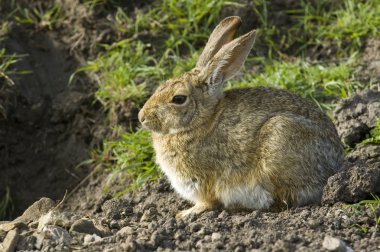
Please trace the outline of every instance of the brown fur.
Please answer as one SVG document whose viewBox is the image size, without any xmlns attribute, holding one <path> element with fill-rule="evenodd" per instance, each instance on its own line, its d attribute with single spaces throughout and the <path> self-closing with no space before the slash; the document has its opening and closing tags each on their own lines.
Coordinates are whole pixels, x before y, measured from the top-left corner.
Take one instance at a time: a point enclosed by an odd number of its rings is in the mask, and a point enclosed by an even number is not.
<svg viewBox="0 0 380 252">
<path fill-rule="evenodd" d="M 219 47 L 217 52 L 203 53 L 197 67 L 179 77 L 167 81 L 160 86 L 140 111 L 139 118 L 143 125 L 151 130 L 158 161 L 164 166 L 164 170 L 174 183 L 184 180 L 184 189 L 188 185 L 194 195 L 195 207 L 183 212 L 180 216 L 195 212 L 199 212 L 222 203 L 224 195 L 229 195 L 230 189 L 256 185 L 261 189 L 257 192 L 268 192 L 276 204 L 284 202 L 289 205 L 298 205 L 319 202 L 323 186 L 328 178 L 339 169 L 343 161 L 343 150 L 334 126 L 327 116 L 317 107 L 299 96 L 283 90 L 266 87 L 235 89 L 223 92 L 223 85 L 226 80 L 232 77 L 245 61 L 254 41 L 254 31 L 232 40 L 232 37 L 241 20 L 236 17 L 228 17 L 214 31 L 216 37 L 211 36 L 205 49 Z M 183 95 L 187 97 L 185 104 L 174 104 L 172 100 L 174 95 Z M 237 202 L 235 206 L 244 205 L 244 202 Z M 221 36 L 225 30 L 227 36 Z"/>
</svg>

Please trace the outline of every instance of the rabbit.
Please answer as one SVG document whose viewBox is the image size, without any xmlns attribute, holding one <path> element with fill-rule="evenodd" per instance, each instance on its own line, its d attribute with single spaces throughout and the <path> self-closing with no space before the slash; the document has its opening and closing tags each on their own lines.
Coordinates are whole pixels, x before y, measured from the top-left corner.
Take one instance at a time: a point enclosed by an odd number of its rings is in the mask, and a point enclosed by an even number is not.
<svg viewBox="0 0 380 252">
<path fill-rule="evenodd" d="M 172 186 L 182 197 L 196 204 L 189 209 L 179 212 L 175 217 L 180 218 L 193 213 L 198 214 L 217 207 L 228 209 L 267 209 L 285 202 L 287 206 L 300 206 L 320 202 L 323 188 L 329 177 L 340 169 L 344 159 L 343 148 L 333 123 L 318 107 L 305 99 L 288 91 L 270 87 L 237 88 L 224 91 L 224 83 L 236 74 L 246 60 L 255 40 L 255 29 L 233 40 L 234 35 L 241 23 L 241 19 L 235 15 L 224 19 L 216 26 L 209 39 L 194 68 L 178 77 L 166 81 L 160 85 L 139 112 L 138 117 L 143 127 L 150 129 L 156 156 L 156 161 L 168 178 Z"/>
</svg>

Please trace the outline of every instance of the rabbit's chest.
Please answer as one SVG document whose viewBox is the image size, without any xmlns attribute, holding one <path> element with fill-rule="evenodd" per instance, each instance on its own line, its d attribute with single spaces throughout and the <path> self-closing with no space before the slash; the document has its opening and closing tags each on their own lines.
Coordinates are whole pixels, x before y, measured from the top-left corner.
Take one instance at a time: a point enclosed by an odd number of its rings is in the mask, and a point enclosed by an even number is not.
<svg viewBox="0 0 380 252">
<path fill-rule="evenodd" d="M 160 167 L 164 172 L 168 178 L 172 186 L 175 190 L 177 192 L 184 198 L 191 201 L 195 202 L 199 200 L 200 196 L 199 191 L 199 184 L 196 179 L 186 176 L 177 169 L 170 161 L 166 160 L 163 156 L 157 155 L 156 160 Z"/>
</svg>

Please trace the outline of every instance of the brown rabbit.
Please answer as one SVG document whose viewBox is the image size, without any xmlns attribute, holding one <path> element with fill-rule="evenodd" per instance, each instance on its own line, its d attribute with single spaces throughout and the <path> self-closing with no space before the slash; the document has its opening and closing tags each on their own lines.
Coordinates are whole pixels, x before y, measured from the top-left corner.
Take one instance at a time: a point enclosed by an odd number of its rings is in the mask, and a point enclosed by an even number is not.
<svg viewBox="0 0 380 252">
<path fill-rule="evenodd" d="M 274 203 L 283 202 L 291 206 L 296 206 L 319 202 L 326 180 L 340 168 L 344 158 L 342 146 L 334 126 L 327 116 L 316 106 L 297 95 L 284 90 L 266 87 L 259 87 L 234 89 L 223 92 L 224 83 L 234 75 L 242 66 L 253 45 L 255 38 L 255 30 L 233 40 L 233 36 L 241 23 L 240 17 L 228 17 L 219 24 L 212 33 L 207 44 L 194 69 L 160 85 L 138 114 L 143 126 L 151 130 L 157 161 L 176 191 L 183 197 L 195 203 L 194 207 L 179 213 L 176 217 L 181 217 L 191 213 L 198 213 L 219 205 L 228 208 L 262 209 L 271 207 Z"/>
</svg>

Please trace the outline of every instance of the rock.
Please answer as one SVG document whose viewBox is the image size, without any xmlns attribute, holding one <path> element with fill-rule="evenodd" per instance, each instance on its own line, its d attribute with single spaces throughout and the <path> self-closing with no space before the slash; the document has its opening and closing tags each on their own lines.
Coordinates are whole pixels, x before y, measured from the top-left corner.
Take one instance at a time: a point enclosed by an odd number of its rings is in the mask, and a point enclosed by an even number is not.
<svg viewBox="0 0 380 252">
<path fill-rule="evenodd" d="M 42 231 L 47 235 L 45 236 L 53 240 L 58 244 L 69 245 L 72 238 L 71 237 L 67 230 L 61 227 L 52 225 L 45 225 Z"/>
<path fill-rule="evenodd" d="M 356 161 L 371 159 L 379 158 L 380 156 L 380 145 L 376 144 L 366 144 L 362 145 L 357 145 L 354 150 L 347 155 L 347 160 L 352 163 Z"/>
<path fill-rule="evenodd" d="M 343 169 L 328 179 L 327 185 L 324 188 L 322 200 L 322 204 L 329 205 L 333 204 L 336 202 L 357 202 L 364 199 L 369 198 L 371 193 L 380 194 L 380 161 L 376 162 L 370 160 L 366 162 L 363 161 L 354 163 L 347 162 L 344 166 Z"/>
<path fill-rule="evenodd" d="M 55 202 L 52 199 L 48 198 L 41 198 L 41 199 L 32 204 L 29 208 L 27 208 L 21 216 L 17 217 L 14 221 L 6 223 L 0 225 L 0 229 L 6 231 L 7 231 L 26 225 L 30 222 L 36 220 L 46 213 L 55 206 Z"/>
<path fill-rule="evenodd" d="M 52 223 L 52 221 L 53 211 L 49 211 L 47 214 L 43 215 L 39 218 L 37 230 L 40 232 L 42 232 L 43 228 L 47 225 Z"/>
<path fill-rule="evenodd" d="M 7 252 L 11 252 L 15 251 L 16 246 L 20 236 L 17 229 L 16 229 L 8 232 L 4 240 L 1 245 L 1 251 Z"/>
<path fill-rule="evenodd" d="M 118 198 L 115 198 L 105 201 L 101 208 L 102 210 L 106 215 L 107 219 L 114 220 L 120 219 L 121 217 L 121 213 L 126 207 L 126 202 Z"/>
<path fill-rule="evenodd" d="M 134 232 L 132 227 L 127 226 L 125 227 L 124 227 L 117 232 L 117 234 L 121 236 L 126 236 L 134 234 L 132 233 Z"/>
<path fill-rule="evenodd" d="M 101 240 L 102 238 L 99 236 L 95 234 L 89 235 L 91 234 L 86 234 L 84 238 L 84 243 L 85 245 L 89 244 L 93 242 L 97 242 Z"/>
<path fill-rule="evenodd" d="M 353 250 L 349 247 L 342 241 L 339 239 L 326 235 L 323 241 L 323 245 L 322 243 L 323 248 L 324 248 L 330 251 L 343 252 L 352 252 Z"/>
<path fill-rule="evenodd" d="M 101 236 L 103 235 L 101 231 L 97 228 L 95 226 L 93 222 L 93 221 L 86 219 L 81 219 L 74 222 L 70 229 L 70 232 L 74 231 L 76 232 L 88 234 L 95 234 L 99 236 Z"/>
<path fill-rule="evenodd" d="M 34 235 L 36 239 L 35 240 L 35 244 L 34 246 L 39 250 L 41 249 L 44 241 L 44 235 L 39 233 L 35 234 Z"/>
<path fill-rule="evenodd" d="M 44 226 L 49 225 L 53 225 L 63 227 L 67 229 L 69 229 L 74 222 L 81 218 L 77 215 L 69 212 L 61 212 L 57 210 L 51 210 L 46 214 L 41 216 L 39 220 L 38 221 L 38 225 L 37 229 L 41 232 Z"/>
<path fill-rule="evenodd" d="M 203 226 L 202 224 L 198 223 L 191 223 L 189 226 L 191 232 L 198 232 Z"/>
<path fill-rule="evenodd" d="M 119 229 L 120 227 L 117 221 L 116 220 L 112 220 L 109 225 L 110 228 L 113 229 Z"/>
<path fill-rule="evenodd" d="M 371 128 L 375 126 L 377 118 L 380 117 L 380 89 L 378 85 L 373 85 L 372 87 L 359 91 L 354 95 L 346 99 L 342 100 L 338 103 L 334 112 L 334 117 L 338 133 L 344 143 L 349 146 L 354 147 L 358 143 L 362 141 L 369 132 Z"/>
<path fill-rule="evenodd" d="M 7 232 L 14 229 L 24 227 L 22 226 L 26 226 L 26 224 L 22 222 L 17 221 L 14 221 L 10 222 L 4 223 L 0 225 L 0 230 L 2 230 L 6 232 Z"/>
<path fill-rule="evenodd" d="M 27 222 L 35 220 L 39 218 L 43 215 L 47 213 L 56 205 L 54 201 L 52 199 L 48 198 L 41 198 L 41 199 L 32 204 L 29 208 L 26 209 L 22 215 L 23 216 L 18 217 L 15 221 L 19 220 L 23 222 Z"/>
<path fill-rule="evenodd" d="M 18 242 L 16 247 L 16 251 L 32 251 L 36 248 L 34 246 L 36 242 L 36 237 L 34 236 L 33 235 L 24 237 L 23 235 L 20 235 L 20 238 Z"/>
<path fill-rule="evenodd" d="M 222 239 L 222 235 L 219 233 L 212 233 L 211 238 L 211 239 L 213 242 L 218 241 Z"/>
</svg>

